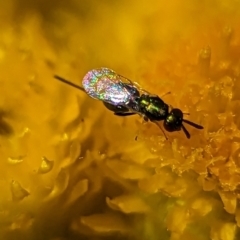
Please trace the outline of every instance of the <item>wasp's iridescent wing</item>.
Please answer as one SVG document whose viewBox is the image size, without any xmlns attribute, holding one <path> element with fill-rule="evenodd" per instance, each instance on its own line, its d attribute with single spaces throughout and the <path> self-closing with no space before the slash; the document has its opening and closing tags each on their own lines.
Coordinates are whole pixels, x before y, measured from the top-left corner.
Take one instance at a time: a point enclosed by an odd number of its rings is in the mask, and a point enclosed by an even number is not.
<svg viewBox="0 0 240 240">
<path fill-rule="evenodd" d="M 107 68 L 98 68 L 100 69 L 95 69 L 88 72 L 84 77 L 82 83 L 83 87 L 88 95 L 94 98 L 108 103 L 114 105 L 125 105 L 133 98 L 134 94 L 139 95 L 138 91 L 136 87 L 131 85 L 131 81 L 124 78 L 112 70 Z"/>
</svg>

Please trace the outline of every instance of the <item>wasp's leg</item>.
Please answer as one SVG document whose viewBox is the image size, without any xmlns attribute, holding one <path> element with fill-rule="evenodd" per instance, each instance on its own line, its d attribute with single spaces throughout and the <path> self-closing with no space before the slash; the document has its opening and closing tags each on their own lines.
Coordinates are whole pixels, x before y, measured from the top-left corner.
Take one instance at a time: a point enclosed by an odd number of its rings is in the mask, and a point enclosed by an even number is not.
<svg viewBox="0 0 240 240">
<path fill-rule="evenodd" d="M 158 121 L 151 121 L 154 123 L 159 127 L 163 134 L 166 139 L 167 141 L 168 139 L 168 138 L 165 133 Z"/>
<path fill-rule="evenodd" d="M 142 118 L 141 125 L 145 124 L 144 123 L 149 121 L 148 117 L 143 114 L 142 113 L 141 118 Z M 139 140 L 138 139 L 138 136 L 140 132 L 140 129 L 138 129 L 137 134 L 135 137 L 135 141 Z"/>
<path fill-rule="evenodd" d="M 161 97 L 165 97 L 167 95 L 171 94 L 170 90 L 169 92 L 168 92 L 161 96 Z"/>
<path fill-rule="evenodd" d="M 137 113 L 131 112 L 114 112 L 114 115 L 119 116 L 129 116 L 134 115 Z"/>
<path fill-rule="evenodd" d="M 105 102 L 103 102 L 104 106 L 109 110 L 115 112 L 122 113 L 129 112 L 129 109 L 127 107 L 119 105 L 113 105 L 109 103 Z"/>
</svg>

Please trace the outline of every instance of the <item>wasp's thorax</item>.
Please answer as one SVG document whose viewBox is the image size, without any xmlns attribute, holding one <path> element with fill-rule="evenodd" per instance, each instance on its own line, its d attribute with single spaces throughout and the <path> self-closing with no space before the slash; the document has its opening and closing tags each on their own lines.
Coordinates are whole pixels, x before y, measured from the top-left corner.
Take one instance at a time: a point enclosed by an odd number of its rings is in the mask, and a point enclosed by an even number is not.
<svg viewBox="0 0 240 240">
<path fill-rule="evenodd" d="M 152 95 L 142 94 L 140 98 L 139 99 L 139 111 L 143 114 L 151 121 L 157 121 L 164 120 L 168 114 L 168 110 L 169 108 L 167 104 L 156 95 Z"/>
<path fill-rule="evenodd" d="M 173 109 L 172 109 L 164 121 L 164 127 L 167 131 L 171 132 L 176 131 L 180 131 L 182 127 L 183 118 L 183 114 L 181 110 L 176 108 L 175 108 Z"/>
</svg>

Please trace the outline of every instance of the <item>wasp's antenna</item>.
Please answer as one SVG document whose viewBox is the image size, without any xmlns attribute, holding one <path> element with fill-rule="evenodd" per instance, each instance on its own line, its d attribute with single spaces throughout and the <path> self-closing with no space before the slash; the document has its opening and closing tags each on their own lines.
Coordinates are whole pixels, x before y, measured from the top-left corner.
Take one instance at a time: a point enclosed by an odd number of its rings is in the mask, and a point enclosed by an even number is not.
<svg viewBox="0 0 240 240">
<path fill-rule="evenodd" d="M 204 127 L 195 123 L 185 119 L 182 120 L 182 121 L 192 126 L 193 127 L 197 128 L 198 129 L 203 129 Z"/>
<path fill-rule="evenodd" d="M 190 138 L 190 134 L 189 133 L 183 124 L 182 123 L 182 127 L 183 131 L 188 139 Z"/>
<path fill-rule="evenodd" d="M 71 86 L 85 92 L 84 88 L 80 87 L 80 86 L 69 81 L 57 75 L 54 75 L 54 78 L 58 80 Z"/>
</svg>

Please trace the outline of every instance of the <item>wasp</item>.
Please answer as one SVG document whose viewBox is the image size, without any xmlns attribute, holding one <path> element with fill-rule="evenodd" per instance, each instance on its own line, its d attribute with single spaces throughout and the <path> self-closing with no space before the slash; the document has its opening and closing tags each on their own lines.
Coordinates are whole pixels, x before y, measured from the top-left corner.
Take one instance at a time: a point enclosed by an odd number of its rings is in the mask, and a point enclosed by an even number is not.
<svg viewBox="0 0 240 240">
<path fill-rule="evenodd" d="M 203 126 L 197 124 L 183 118 L 183 112 L 177 108 L 172 108 L 167 104 L 157 95 L 152 94 L 143 89 L 136 83 L 118 74 L 114 71 L 108 68 L 91 69 L 83 78 L 82 83 L 82 87 L 71 82 L 57 75 L 54 76 L 54 78 L 84 92 L 93 98 L 102 101 L 106 108 L 118 116 L 128 116 L 137 114 L 143 117 L 144 121 L 150 121 L 158 125 L 158 126 L 163 132 L 165 137 L 167 138 L 159 123 L 161 121 L 163 121 L 163 126 L 166 131 L 171 132 L 183 130 L 183 131 L 188 139 L 190 138 L 190 134 L 183 123 L 190 125 L 195 128 L 199 129 L 203 129 Z"/>
</svg>

